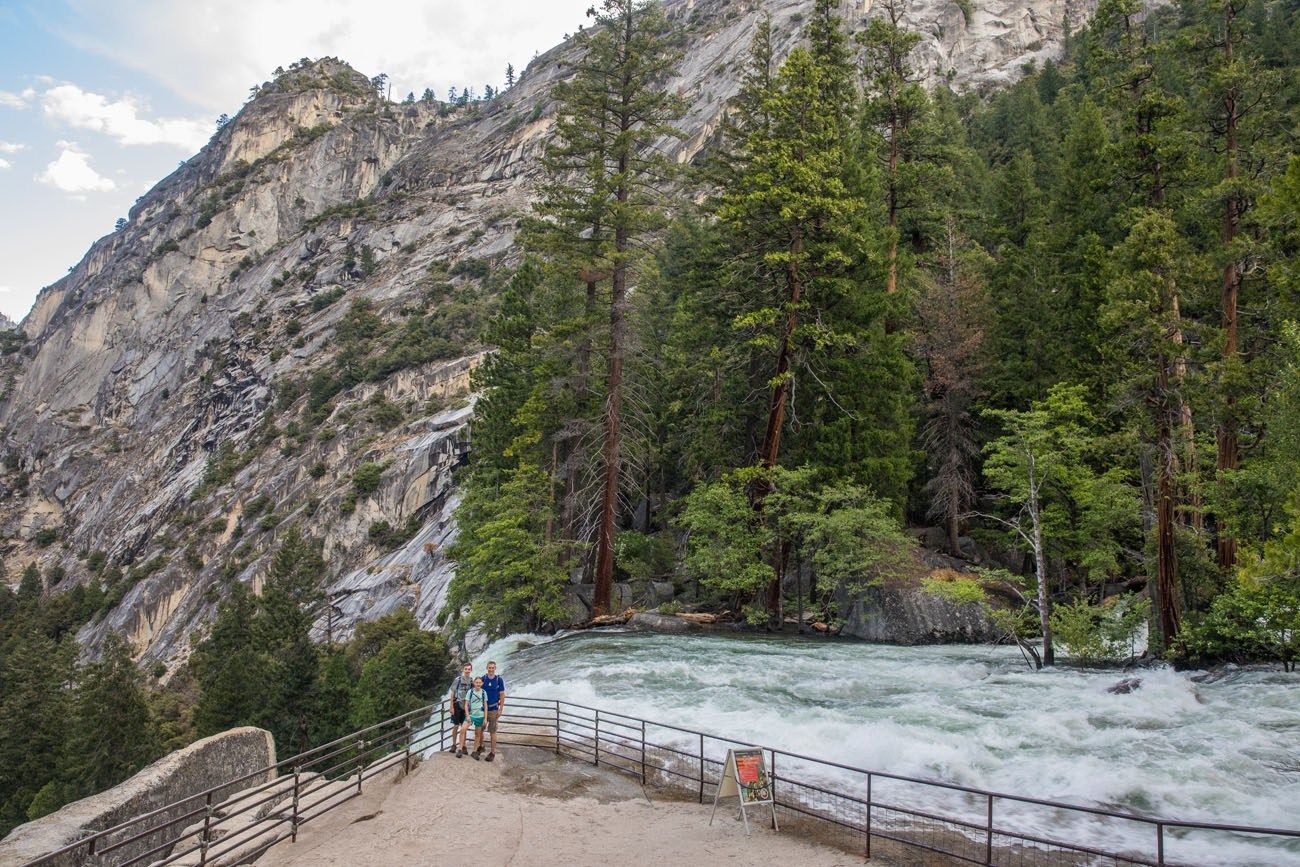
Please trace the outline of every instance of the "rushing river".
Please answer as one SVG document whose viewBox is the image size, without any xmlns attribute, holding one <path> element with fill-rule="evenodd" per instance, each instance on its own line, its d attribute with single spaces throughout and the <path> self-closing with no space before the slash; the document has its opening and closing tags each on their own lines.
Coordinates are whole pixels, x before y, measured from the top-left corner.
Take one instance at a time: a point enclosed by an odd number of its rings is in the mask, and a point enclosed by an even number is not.
<svg viewBox="0 0 1300 867">
<path fill-rule="evenodd" d="M 1102 806 L 1181 819 L 1300 829 L 1300 674 L 1243 670 L 1204 684 L 1166 668 L 1140 672 L 1142 687 L 1131 694 L 1111 695 L 1105 690 L 1125 674 L 1068 668 L 1030 672 L 1015 649 L 974 646 L 897 647 L 809 639 L 587 632 L 550 640 L 518 635 L 495 643 L 476 659 L 476 672 L 489 657 L 497 660 L 513 694 L 568 700 L 866 768 L 947 781 L 1014 794 Z M 1276 848 L 1220 835 L 1212 839 L 1171 840 L 1172 854 L 1201 864 L 1300 864 L 1300 845 Z"/>
</svg>

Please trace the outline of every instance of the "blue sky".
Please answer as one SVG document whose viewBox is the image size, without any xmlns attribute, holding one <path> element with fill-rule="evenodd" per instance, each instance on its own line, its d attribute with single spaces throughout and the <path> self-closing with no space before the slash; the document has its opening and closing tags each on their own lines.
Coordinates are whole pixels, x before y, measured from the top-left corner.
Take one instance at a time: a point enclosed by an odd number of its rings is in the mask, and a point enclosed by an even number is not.
<svg viewBox="0 0 1300 867">
<path fill-rule="evenodd" d="M 236 114 L 252 85 L 270 77 L 273 69 L 302 57 L 338 56 L 368 75 L 389 73 L 395 98 L 430 87 L 443 95 L 449 86 L 500 85 L 507 61 L 522 69 L 536 51 L 544 51 L 582 23 L 589 0 L 370 0 L 0 0 L 0 311 L 17 320 L 26 314 L 40 289 L 64 274 L 139 196 L 202 146 L 220 113 Z"/>
</svg>

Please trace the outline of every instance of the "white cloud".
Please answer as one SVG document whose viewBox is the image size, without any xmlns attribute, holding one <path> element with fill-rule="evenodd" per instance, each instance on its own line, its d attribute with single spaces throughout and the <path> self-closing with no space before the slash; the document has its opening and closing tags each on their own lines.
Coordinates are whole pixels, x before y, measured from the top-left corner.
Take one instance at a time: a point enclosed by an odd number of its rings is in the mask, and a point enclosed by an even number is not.
<svg viewBox="0 0 1300 867">
<path fill-rule="evenodd" d="M 26 149 L 26 145 L 21 143 L 13 143 L 2 140 L 0 140 L 0 153 L 14 154 L 20 151 Z"/>
<path fill-rule="evenodd" d="M 227 0 L 221 3 L 177 3 L 172 0 L 120 0 L 80 4 L 77 30 L 63 33 L 68 40 L 155 78 L 162 85 L 215 113 L 232 112 L 245 98 L 251 85 L 270 79 L 272 70 L 303 57 L 338 56 L 368 75 L 389 73 L 395 98 L 430 87 L 442 96 L 450 85 L 482 90 L 484 84 L 500 85 L 508 61 L 521 71 L 536 52 L 549 49 L 586 20 L 584 13 L 594 0 L 394 0 L 382 4 L 382 15 L 373 4 L 344 0 Z"/>
<path fill-rule="evenodd" d="M 64 83 L 46 90 L 41 99 L 43 112 L 46 117 L 78 129 L 92 130 L 108 135 L 124 145 L 140 145 L 163 144 L 176 146 L 188 152 L 197 151 L 210 137 L 209 124 L 191 119 L 167 119 L 147 120 L 140 116 L 142 107 L 129 97 L 112 102 L 102 95 L 84 90 L 73 84 Z"/>
<path fill-rule="evenodd" d="M 19 93 L 15 93 L 7 91 L 0 91 L 0 106 L 11 108 L 20 109 L 26 108 L 31 102 L 35 95 L 35 90 L 31 88 L 27 88 Z"/>
<path fill-rule="evenodd" d="M 36 177 L 36 181 L 77 196 L 87 192 L 106 192 L 116 189 L 116 184 L 110 179 L 102 176 L 90 165 L 88 155 L 79 149 L 74 142 L 59 142 L 58 146 L 62 149 L 58 158 L 47 165 L 46 169 Z"/>
<path fill-rule="evenodd" d="M 0 170 L 5 170 L 11 168 L 11 163 L 4 159 L 0 157 Z"/>
</svg>

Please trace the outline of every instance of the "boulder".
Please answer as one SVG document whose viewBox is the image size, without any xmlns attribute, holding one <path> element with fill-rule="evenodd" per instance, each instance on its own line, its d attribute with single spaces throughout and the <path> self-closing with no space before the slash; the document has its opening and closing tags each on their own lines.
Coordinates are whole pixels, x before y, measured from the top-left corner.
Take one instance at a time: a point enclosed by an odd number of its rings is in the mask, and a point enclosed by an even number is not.
<svg viewBox="0 0 1300 867">
<path fill-rule="evenodd" d="M 634 630 L 644 632 L 654 632 L 678 634 L 697 631 L 701 628 L 697 624 L 676 616 L 659 614 L 652 612 L 638 612 L 628 621 L 628 625 Z"/>
<path fill-rule="evenodd" d="M 651 581 L 650 586 L 651 600 L 652 604 L 656 606 L 670 602 L 674 599 L 676 591 L 673 583 L 664 581 Z"/>
<path fill-rule="evenodd" d="M 1133 692 L 1140 688 L 1143 681 L 1139 678 L 1134 677 L 1122 679 L 1107 689 L 1107 692 L 1111 694 L 1128 694 Z"/>
<path fill-rule="evenodd" d="M 996 641 L 1002 634 L 979 603 L 955 604 L 940 596 L 926 592 L 918 586 L 880 586 L 868 587 L 859 597 L 853 599 L 842 589 L 836 593 L 840 610 L 848 612 L 842 634 L 874 642 L 909 645 L 953 643 L 978 643 Z"/>
</svg>

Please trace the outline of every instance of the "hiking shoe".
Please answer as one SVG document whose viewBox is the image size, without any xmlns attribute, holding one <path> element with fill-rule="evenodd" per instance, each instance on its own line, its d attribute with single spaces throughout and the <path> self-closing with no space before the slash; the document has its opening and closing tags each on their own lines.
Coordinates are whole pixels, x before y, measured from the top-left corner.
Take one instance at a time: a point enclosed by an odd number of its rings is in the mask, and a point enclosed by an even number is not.
<svg viewBox="0 0 1300 867">
<path fill-rule="evenodd" d="M 486 761 L 490 762 L 494 761 L 495 752 L 490 752 L 486 757 Z"/>
<path fill-rule="evenodd" d="M 457 758 L 463 757 L 465 755 L 465 751 L 463 750 L 457 750 L 455 754 Z"/>
<path fill-rule="evenodd" d="M 484 751 L 484 747 L 479 746 L 481 747 L 476 748 L 474 752 L 475 752 L 476 755 L 481 755 Z"/>
<path fill-rule="evenodd" d="M 477 751 L 471 754 L 473 759 L 477 761 L 478 760 L 480 760 L 480 753 Z"/>
</svg>

